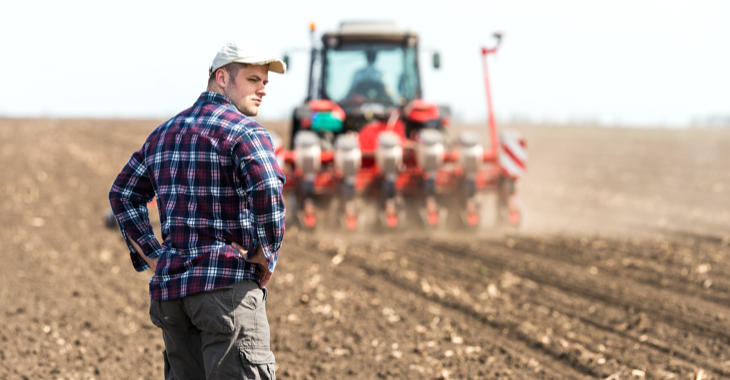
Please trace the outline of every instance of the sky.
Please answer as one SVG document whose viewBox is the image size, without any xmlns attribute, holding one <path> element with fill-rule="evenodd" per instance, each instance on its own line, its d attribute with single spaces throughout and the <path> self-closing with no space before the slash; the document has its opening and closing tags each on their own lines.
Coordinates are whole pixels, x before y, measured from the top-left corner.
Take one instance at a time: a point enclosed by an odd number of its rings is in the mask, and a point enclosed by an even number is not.
<svg viewBox="0 0 730 380">
<path fill-rule="evenodd" d="M 430 62 L 432 51 L 440 52 L 442 67 L 438 70 L 422 64 L 422 85 L 425 98 L 451 107 L 455 118 L 468 123 L 485 120 L 486 108 L 479 48 L 492 45 L 492 32 L 500 31 L 506 35 L 497 57 L 489 60 L 495 111 L 499 120 L 527 120 L 539 123 L 595 123 L 624 126 L 680 127 L 714 116 L 730 117 L 730 2 L 721 0 L 669 1 L 592 1 L 570 0 L 542 1 L 426 1 L 370 0 L 366 2 L 322 1 L 88 1 L 5 1 L 0 4 L 0 117 L 169 118 L 191 105 L 206 86 L 208 68 L 218 49 L 232 39 L 255 41 L 271 54 L 282 57 L 288 51 L 309 47 L 309 22 L 317 23 L 317 37 L 348 20 L 387 20 L 420 34 L 421 62 Z M 286 75 L 271 73 L 259 120 L 287 119 L 306 95 L 308 55 L 294 52 Z"/>
</svg>

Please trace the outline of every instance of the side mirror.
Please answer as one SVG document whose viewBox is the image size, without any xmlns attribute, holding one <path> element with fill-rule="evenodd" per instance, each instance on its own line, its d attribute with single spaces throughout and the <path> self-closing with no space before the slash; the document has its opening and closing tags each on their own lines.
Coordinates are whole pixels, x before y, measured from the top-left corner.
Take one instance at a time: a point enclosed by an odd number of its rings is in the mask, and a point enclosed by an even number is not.
<svg viewBox="0 0 730 380">
<path fill-rule="evenodd" d="M 290 63 L 289 55 L 287 54 L 283 56 L 283 61 L 287 68 L 288 71 L 289 69 Z"/>
<path fill-rule="evenodd" d="M 435 69 L 439 69 L 440 67 L 440 56 L 438 52 L 435 52 L 433 55 L 433 66 Z"/>
</svg>

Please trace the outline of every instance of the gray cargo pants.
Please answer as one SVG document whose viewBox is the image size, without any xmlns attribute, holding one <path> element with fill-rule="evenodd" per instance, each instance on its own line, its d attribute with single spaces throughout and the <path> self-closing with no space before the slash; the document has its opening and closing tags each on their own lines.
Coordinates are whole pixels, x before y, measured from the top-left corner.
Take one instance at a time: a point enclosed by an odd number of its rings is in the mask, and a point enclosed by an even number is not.
<svg viewBox="0 0 730 380">
<path fill-rule="evenodd" d="M 255 281 L 245 280 L 226 287 L 198 293 L 178 299 L 163 301 L 152 300 L 150 306 L 150 316 L 153 323 L 163 330 L 163 337 L 166 349 L 163 353 L 165 364 L 165 380 L 238 379 L 275 380 L 275 359 L 270 347 L 270 333 L 265 308 L 267 291 L 260 289 Z"/>
</svg>

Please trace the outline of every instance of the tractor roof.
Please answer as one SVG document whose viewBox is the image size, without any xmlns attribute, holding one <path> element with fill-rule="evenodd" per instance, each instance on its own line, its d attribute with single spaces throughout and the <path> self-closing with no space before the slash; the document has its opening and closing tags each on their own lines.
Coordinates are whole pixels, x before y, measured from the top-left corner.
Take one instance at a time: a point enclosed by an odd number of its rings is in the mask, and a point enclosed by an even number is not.
<svg viewBox="0 0 730 380">
<path fill-rule="evenodd" d="M 342 22 L 339 30 L 334 32 L 328 32 L 324 34 L 323 39 L 333 38 L 338 38 L 343 42 L 366 41 L 394 41 L 399 42 L 403 41 L 407 38 L 413 38 L 414 43 L 418 37 L 415 33 L 408 31 L 401 30 L 394 22 L 371 21 L 369 22 Z"/>
</svg>

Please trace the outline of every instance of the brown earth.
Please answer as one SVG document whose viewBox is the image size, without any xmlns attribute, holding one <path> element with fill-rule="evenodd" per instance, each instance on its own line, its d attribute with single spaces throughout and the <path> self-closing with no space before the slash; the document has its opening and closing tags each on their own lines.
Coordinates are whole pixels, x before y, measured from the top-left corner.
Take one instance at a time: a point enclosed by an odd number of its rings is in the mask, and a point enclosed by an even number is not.
<svg viewBox="0 0 730 380">
<path fill-rule="evenodd" d="M 267 302 L 278 376 L 283 379 L 358 378 L 438 378 L 461 379 L 522 378 L 589 378 L 714 379 L 730 377 L 730 170 L 730 132 L 517 126 L 529 140 L 530 168 L 520 190 L 527 217 L 521 230 L 442 231 L 431 233 L 415 230 L 397 234 L 355 236 L 326 232 L 312 235 L 289 228 Z M 0 379 L 161 379 L 163 342 L 148 316 L 147 282 L 151 274 L 134 272 L 118 232 L 100 227 L 109 187 L 120 168 L 158 122 L 106 120 L 22 120 L 0 119 L 0 258 Z M 281 130 L 283 124 L 266 123 Z"/>
</svg>

